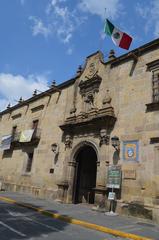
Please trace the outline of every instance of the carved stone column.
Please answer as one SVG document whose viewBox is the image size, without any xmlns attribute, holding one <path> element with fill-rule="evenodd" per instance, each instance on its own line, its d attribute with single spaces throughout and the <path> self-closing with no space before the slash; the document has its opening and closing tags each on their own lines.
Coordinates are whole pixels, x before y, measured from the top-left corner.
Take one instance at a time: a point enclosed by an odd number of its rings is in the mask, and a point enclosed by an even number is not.
<svg viewBox="0 0 159 240">
<path fill-rule="evenodd" d="M 106 131 L 106 129 L 102 129 L 100 132 L 100 148 L 99 159 L 100 164 L 97 164 L 97 174 L 96 187 L 95 191 L 96 193 L 95 198 L 95 202 L 99 204 L 101 201 L 101 197 L 102 199 L 106 192 L 106 188 L 107 172 L 107 166 L 108 165 L 109 161 L 109 136 L 107 136 Z M 106 166 L 106 162 L 108 164 Z"/>
<path fill-rule="evenodd" d="M 104 145 L 103 145 L 100 150 L 100 160 L 97 164 L 97 175 L 96 184 L 96 188 L 100 188 L 102 191 L 102 189 L 105 190 L 106 186 L 106 161 L 108 161 L 108 153 L 107 155 L 108 150 L 108 146 Z"/>
<path fill-rule="evenodd" d="M 69 134 L 65 136 L 65 150 L 66 154 L 65 156 L 63 168 L 63 172 L 61 181 L 57 183 L 58 187 L 58 199 L 62 201 L 62 202 L 66 202 L 67 197 L 67 193 L 69 186 L 69 164 L 71 151 L 72 145 L 72 139 L 71 134 L 70 136 Z"/>
<path fill-rule="evenodd" d="M 68 203 L 72 203 L 73 197 L 73 191 L 74 177 L 76 165 L 76 162 L 72 161 L 71 160 L 68 164 L 69 168 L 68 166 L 69 170 L 68 168 L 68 183 L 69 187 L 67 193 L 67 197 L 66 202 Z"/>
</svg>

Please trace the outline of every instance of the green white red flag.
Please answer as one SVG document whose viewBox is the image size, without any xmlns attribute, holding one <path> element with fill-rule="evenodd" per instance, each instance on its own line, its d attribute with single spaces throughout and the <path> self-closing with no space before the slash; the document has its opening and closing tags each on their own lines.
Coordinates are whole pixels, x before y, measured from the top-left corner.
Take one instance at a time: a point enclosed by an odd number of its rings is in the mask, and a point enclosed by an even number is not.
<svg viewBox="0 0 159 240">
<path fill-rule="evenodd" d="M 112 40 L 113 40 L 114 44 L 124 49 L 128 50 L 132 41 L 132 37 L 127 34 L 128 33 L 123 32 L 117 28 L 107 19 L 106 20 L 104 28 L 104 32 L 110 36 L 111 36 Z"/>
</svg>

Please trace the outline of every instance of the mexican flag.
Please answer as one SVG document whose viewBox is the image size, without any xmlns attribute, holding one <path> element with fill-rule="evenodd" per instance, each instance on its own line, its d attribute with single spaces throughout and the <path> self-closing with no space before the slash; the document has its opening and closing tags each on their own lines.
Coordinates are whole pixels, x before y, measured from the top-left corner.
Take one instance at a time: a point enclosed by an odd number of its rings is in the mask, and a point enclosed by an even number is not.
<svg viewBox="0 0 159 240">
<path fill-rule="evenodd" d="M 127 34 L 126 33 L 121 31 L 117 28 L 107 19 L 106 20 L 104 28 L 104 32 L 110 36 L 111 36 L 112 40 L 113 40 L 114 44 L 124 49 L 128 50 L 132 41 L 132 37 Z"/>
</svg>

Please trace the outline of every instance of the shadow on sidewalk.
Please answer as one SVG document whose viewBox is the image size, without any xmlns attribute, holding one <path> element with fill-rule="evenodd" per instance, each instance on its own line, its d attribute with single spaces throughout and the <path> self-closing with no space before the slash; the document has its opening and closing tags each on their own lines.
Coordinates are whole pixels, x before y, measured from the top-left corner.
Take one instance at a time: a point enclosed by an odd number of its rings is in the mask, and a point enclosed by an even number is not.
<svg viewBox="0 0 159 240">
<path fill-rule="evenodd" d="M 47 215 L 47 211 L 46 209 L 46 214 L 40 214 L 31 207 L 38 208 L 42 207 L 41 206 L 28 204 L 27 203 L 25 204 L 29 207 L 22 207 L 22 203 L 12 204 L 4 203 L 0 202 L 0 239 L 3 240 L 24 239 L 26 239 L 34 237 L 40 237 L 48 235 L 52 233 L 59 232 L 63 231 L 71 221 L 70 217 L 70 222 L 68 217 L 68 222 L 64 221 L 59 221 L 64 219 L 61 218 L 66 218 L 66 216 L 62 216 L 58 214 L 57 210 L 50 211 L 50 209 Z M 50 220 L 50 216 L 51 214 L 56 216 L 57 215 L 56 219 L 51 218 L 51 222 Z M 58 215 L 61 216 L 58 219 Z"/>
</svg>

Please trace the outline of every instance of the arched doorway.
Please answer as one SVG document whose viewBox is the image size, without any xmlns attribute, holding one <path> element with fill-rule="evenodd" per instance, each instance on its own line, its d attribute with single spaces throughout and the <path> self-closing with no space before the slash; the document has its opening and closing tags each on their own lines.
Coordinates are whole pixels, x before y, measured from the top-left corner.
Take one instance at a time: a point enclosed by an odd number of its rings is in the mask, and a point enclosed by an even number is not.
<svg viewBox="0 0 159 240">
<path fill-rule="evenodd" d="M 75 173 L 74 178 L 74 184 L 73 191 L 74 189 L 73 196 L 73 203 L 80 203 L 85 202 L 90 203 L 94 203 L 94 199 L 95 195 L 94 189 L 96 186 L 97 163 L 97 155 L 92 146 L 87 145 L 80 148 L 80 149 L 77 154 L 75 159 L 76 163 Z"/>
</svg>

